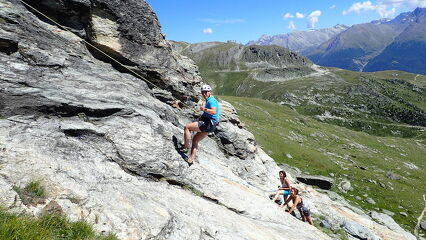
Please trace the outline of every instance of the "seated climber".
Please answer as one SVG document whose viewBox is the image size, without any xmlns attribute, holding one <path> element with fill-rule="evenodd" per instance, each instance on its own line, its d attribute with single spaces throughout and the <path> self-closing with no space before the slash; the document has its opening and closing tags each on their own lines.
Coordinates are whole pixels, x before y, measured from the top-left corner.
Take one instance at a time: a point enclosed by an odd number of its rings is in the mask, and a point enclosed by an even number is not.
<svg viewBox="0 0 426 240">
<path fill-rule="evenodd" d="M 302 221 L 307 221 L 310 223 L 309 224 L 313 225 L 313 221 L 311 217 L 310 216 L 310 211 L 309 206 L 305 203 L 304 203 L 302 198 L 299 194 L 299 190 L 298 189 L 293 187 L 292 189 L 291 187 L 291 192 L 289 197 L 283 205 L 287 205 L 291 200 L 293 201 L 293 205 L 292 206 L 288 211 L 288 213 L 292 214 L 295 208 L 297 207 L 302 218 Z"/>
<path fill-rule="evenodd" d="M 207 136 L 209 132 L 213 132 L 215 129 L 219 121 L 220 110 L 220 106 L 218 102 L 212 94 L 212 88 L 208 85 L 203 85 L 201 88 L 201 92 L 203 97 L 206 101 L 205 106 L 201 106 L 200 109 L 203 113 L 198 121 L 186 124 L 184 131 L 184 144 L 183 148 L 187 151 L 188 150 L 191 137 L 191 132 L 197 132 L 192 141 L 190 157 L 187 160 L 189 166 L 191 166 L 195 158 L 198 148 L 198 144 L 201 140 Z"/>
<path fill-rule="evenodd" d="M 291 186 L 289 180 L 287 179 L 285 171 L 280 171 L 279 174 L 280 181 L 281 183 L 281 187 L 279 187 L 273 199 L 271 200 L 275 202 L 278 198 L 279 196 L 283 196 L 283 200 L 281 203 L 281 207 L 283 206 L 288 197 L 290 193 Z"/>
</svg>

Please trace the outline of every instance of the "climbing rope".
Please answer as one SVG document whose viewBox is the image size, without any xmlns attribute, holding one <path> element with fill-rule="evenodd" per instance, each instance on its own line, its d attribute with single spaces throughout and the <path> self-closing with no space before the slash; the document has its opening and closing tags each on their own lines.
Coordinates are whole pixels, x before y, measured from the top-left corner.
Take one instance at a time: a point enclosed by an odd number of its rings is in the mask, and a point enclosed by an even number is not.
<svg viewBox="0 0 426 240">
<path fill-rule="evenodd" d="M 20 2 L 31 9 L 47 19 L 52 22 L 56 25 L 61 29 L 70 33 L 71 33 L 79 38 L 85 43 L 94 49 L 98 51 L 122 67 L 126 69 L 130 72 L 132 73 L 139 78 L 149 83 L 153 86 L 159 89 L 163 89 L 158 86 L 144 77 L 139 74 L 113 57 L 103 51 L 92 44 L 71 31 L 66 27 L 63 26 L 54 20 L 27 3 L 22 0 L 20 0 Z M 180 103 L 188 108 L 193 110 L 195 113 L 196 111 L 186 104 L 173 96 L 171 96 L 176 104 L 177 103 L 181 102 Z"/>
</svg>

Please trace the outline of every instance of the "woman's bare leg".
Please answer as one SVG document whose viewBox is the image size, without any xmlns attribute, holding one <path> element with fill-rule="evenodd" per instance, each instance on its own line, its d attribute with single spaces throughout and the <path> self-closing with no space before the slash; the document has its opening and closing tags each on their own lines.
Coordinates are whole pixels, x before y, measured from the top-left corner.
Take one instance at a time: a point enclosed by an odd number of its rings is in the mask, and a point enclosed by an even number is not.
<svg viewBox="0 0 426 240">
<path fill-rule="evenodd" d="M 305 219 L 308 221 L 310 225 L 314 225 L 312 218 L 309 216 L 305 216 Z"/>
<path fill-rule="evenodd" d="M 200 129 L 198 127 L 198 122 L 193 122 L 185 125 L 184 130 L 184 148 L 188 149 L 189 148 L 189 144 L 191 139 L 191 131 L 196 132 L 200 132 Z"/>
<path fill-rule="evenodd" d="M 280 195 L 284 194 L 284 191 L 282 190 L 278 190 L 276 194 L 272 200 L 274 202 L 277 200 Z"/>
<path fill-rule="evenodd" d="M 198 150 L 198 143 L 204 138 L 208 135 L 208 132 L 198 132 L 194 137 L 192 142 L 191 151 L 190 157 L 188 159 L 188 163 L 192 163 L 195 158 L 196 154 Z"/>
</svg>

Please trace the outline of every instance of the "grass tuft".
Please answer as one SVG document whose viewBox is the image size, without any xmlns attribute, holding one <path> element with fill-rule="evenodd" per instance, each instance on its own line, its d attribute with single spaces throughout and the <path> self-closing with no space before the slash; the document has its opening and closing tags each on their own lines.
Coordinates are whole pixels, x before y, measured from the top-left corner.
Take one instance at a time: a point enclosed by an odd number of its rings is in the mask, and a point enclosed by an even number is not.
<svg viewBox="0 0 426 240">
<path fill-rule="evenodd" d="M 23 215 L 18 215 L 6 212 L 5 210 L 0 209 L 0 239 L 6 239 L 16 240 L 20 239 L 25 240 L 54 240 L 58 239 L 65 240 L 118 240 L 118 239 L 115 235 L 111 233 L 106 236 L 102 236 L 94 232 L 92 227 L 89 224 L 82 220 L 75 222 L 71 222 L 64 216 L 55 214 L 51 215 L 45 215 L 39 218 L 36 218 Z"/>
<path fill-rule="evenodd" d="M 32 181 L 27 185 L 23 188 L 16 186 L 13 187 L 13 190 L 16 191 L 20 198 L 22 202 L 26 205 L 32 204 L 36 204 L 45 200 L 47 196 L 47 194 L 40 180 L 34 180 L 36 181 Z"/>
</svg>

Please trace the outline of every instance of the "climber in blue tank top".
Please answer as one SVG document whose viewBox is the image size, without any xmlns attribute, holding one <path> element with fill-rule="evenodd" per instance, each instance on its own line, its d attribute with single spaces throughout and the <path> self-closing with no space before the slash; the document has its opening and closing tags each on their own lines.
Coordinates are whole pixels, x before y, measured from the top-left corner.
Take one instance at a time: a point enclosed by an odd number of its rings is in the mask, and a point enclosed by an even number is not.
<svg viewBox="0 0 426 240">
<path fill-rule="evenodd" d="M 216 108 L 216 112 L 215 114 L 211 114 L 207 111 L 205 111 L 201 108 L 200 110 L 204 111 L 202 118 L 206 117 L 207 118 L 211 119 L 215 123 L 219 122 L 220 108 L 218 101 L 214 98 L 215 97 L 211 95 L 206 99 L 206 103 L 204 109 L 211 109 Z M 210 129 L 210 131 L 206 130 L 208 132 L 212 132 Z M 213 130 L 214 132 L 214 129 Z"/>
<path fill-rule="evenodd" d="M 187 160 L 188 164 L 192 165 L 194 159 L 198 148 L 198 144 L 201 140 L 207 136 L 209 132 L 214 132 L 219 121 L 220 111 L 220 106 L 218 102 L 212 95 L 212 88 L 208 85 L 203 85 L 201 88 L 201 92 L 204 99 L 206 99 L 206 104 L 199 109 L 204 112 L 199 119 L 199 121 L 186 124 L 184 131 L 184 144 L 183 148 L 187 150 L 189 146 L 191 136 L 191 132 L 197 132 L 192 141 L 191 149 L 191 153 Z"/>
</svg>

